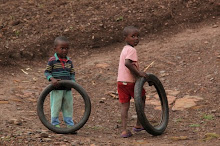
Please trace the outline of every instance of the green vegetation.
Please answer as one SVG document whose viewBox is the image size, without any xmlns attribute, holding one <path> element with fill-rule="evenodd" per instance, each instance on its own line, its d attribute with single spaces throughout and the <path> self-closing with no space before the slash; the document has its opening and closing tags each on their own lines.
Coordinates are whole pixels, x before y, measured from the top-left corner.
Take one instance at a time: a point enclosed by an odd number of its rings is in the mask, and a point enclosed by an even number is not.
<svg viewBox="0 0 220 146">
<path fill-rule="evenodd" d="M 203 119 L 212 120 L 214 119 L 213 115 L 203 115 L 202 119 L 203 117 Z"/>
<path fill-rule="evenodd" d="M 200 124 L 191 124 L 188 126 L 193 127 L 200 127 Z"/>
</svg>

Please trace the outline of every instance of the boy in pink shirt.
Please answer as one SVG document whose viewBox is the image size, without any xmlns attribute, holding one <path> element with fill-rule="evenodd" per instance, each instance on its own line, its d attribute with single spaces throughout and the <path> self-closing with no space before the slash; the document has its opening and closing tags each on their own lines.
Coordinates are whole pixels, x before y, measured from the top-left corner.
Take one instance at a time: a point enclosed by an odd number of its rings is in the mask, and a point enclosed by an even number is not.
<svg viewBox="0 0 220 146">
<path fill-rule="evenodd" d="M 146 73 L 139 70 L 138 59 L 136 51 L 137 50 L 133 47 L 136 46 L 139 42 L 139 30 L 136 28 L 132 26 L 124 27 L 123 34 L 125 38 L 125 41 L 127 44 L 123 49 L 121 53 L 120 58 L 118 72 L 117 83 L 118 88 L 119 100 L 121 104 L 121 118 L 123 130 L 121 134 L 121 137 L 126 138 L 132 136 L 132 135 L 131 131 L 127 130 L 127 124 L 128 112 L 130 105 L 130 101 L 131 97 L 134 97 L 134 87 L 136 79 L 136 78 L 141 77 L 147 77 Z M 137 119 L 137 121 L 136 126 L 132 129 L 137 132 L 143 130 L 142 126 Z M 146 99 L 145 95 L 145 91 L 143 88 L 142 94 L 143 100 L 143 104 L 145 104 L 145 99 Z"/>
</svg>

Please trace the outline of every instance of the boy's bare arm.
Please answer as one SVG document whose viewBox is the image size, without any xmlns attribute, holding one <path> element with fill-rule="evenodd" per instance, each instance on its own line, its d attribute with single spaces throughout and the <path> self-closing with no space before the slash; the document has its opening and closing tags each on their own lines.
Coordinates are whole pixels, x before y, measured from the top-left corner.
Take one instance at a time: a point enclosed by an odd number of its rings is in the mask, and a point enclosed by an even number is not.
<svg viewBox="0 0 220 146">
<path fill-rule="evenodd" d="M 147 74 L 144 72 L 140 71 L 139 72 L 135 66 L 134 68 L 134 65 L 132 63 L 133 61 L 129 59 L 125 59 L 125 66 L 135 75 L 133 76 L 140 77 L 147 77 Z"/>
</svg>

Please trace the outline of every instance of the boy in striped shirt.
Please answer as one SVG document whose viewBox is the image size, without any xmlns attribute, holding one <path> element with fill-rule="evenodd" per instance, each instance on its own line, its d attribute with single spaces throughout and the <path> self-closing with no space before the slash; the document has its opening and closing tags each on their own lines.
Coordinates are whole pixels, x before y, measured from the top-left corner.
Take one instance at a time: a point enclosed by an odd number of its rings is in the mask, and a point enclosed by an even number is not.
<svg viewBox="0 0 220 146">
<path fill-rule="evenodd" d="M 59 112 L 62 111 L 63 115 L 64 122 L 66 123 L 67 127 L 72 127 L 74 124 L 72 117 L 73 115 L 73 99 L 71 89 L 67 89 L 63 87 L 59 86 L 58 80 L 71 80 L 75 82 L 75 74 L 72 61 L 67 56 L 69 48 L 69 43 L 67 39 L 65 37 L 61 36 L 62 37 L 57 37 L 54 42 L 54 46 L 55 54 L 49 60 L 44 74 L 46 75 L 47 80 L 51 81 L 54 86 L 56 87 L 55 90 L 51 91 L 50 96 L 51 117 L 51 122 L 54 126 L 59 128 L 60 126 L 59 116 Z"/>
</svg>

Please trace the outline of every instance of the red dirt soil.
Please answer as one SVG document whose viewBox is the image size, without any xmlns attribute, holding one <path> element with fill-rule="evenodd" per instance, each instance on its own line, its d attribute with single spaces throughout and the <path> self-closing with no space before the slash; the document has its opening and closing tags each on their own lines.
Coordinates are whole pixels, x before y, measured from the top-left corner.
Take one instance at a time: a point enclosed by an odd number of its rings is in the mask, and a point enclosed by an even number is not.
<svg viewBox="0 0 220 146">
<path fill-rule="evenodd" d="M 0 1 L 0 11 L 2 19 L 0 51 L 1 55 L 0 78 L 0 145 L 100 145 L 204 145 L 217 146 L 220 142 L 220 98 L 220 29 L 219 6 L 218 1 L 181 0 L 177 1 L 166 0 L 162 2 L 149 0 L 145 2 L 137 0 L 131 1 L 61 1 L 44 1 L 40 2 L 31 0 L 27 1 Z M 181 93 L 176 97 L 181 99 L 184 95 L 203 96 L 203 100 L 198 102 L 196 106 L 182 111 L 170 111 L 170 118 L 168 126 L 164 134 L 154 137 L 144 131 L 136 134 L 127 139 L 120 138 L 121 129 L 120 118 L 120 106 L 119 101 L 106 94 L 110 91 L 116 91 L 116 81 L 119 56 L 124 43 L 121 43 L 121 29 L 128 24 L 136 25 L 141 28 L 143 36 L 137 48 L 140 64 L 142 70 L 154 60 L 155 64 L 147 71 L 156 75 L 162 82 L 166 90 L 177 90 Z M 52 53 L 53 38 L 61 34 L 67 36 L 71 41 L 73 48 L 69 54 L 73 61 L 75 66 L 77 82 L 82 85 L 91 97 L 92 107 L 92 112 L 89 120 L 83 128 L 79 130 L 77 135 L 68 135 L 56 134 L 48 130 L 42 125 L 37 116 L 36 109 L 37 100 L 44 87 L 48 84 L 43 74 L 47 60 Z M 135 108 L 132 102 L 129 114 L 129 130 L 135 125 Z M 10 119 L 17 119 L 21 121 L 21 125 L 11 124 Z M 40 136 L 42 132 L 48 133 L 48 139 Z M 171 18 L 162 19 L 166 14 L 170 12 Z M 101 67 L 96 64 L 107 64 L 107 67 Z M 7 61 L 12 61 L 11 65 L 4 65 Z M 204 115 L 211 115 L 213 118 L 204 118 Z M 21 69 L 25 70 L 28 74 L 23 73 Z M 213 134 L 207 138 L 207 133 Z M 150 10 L 154 13 L 147 15 Z M 144 22 L 147 26 L 142 25 Z"/>
</svg>

